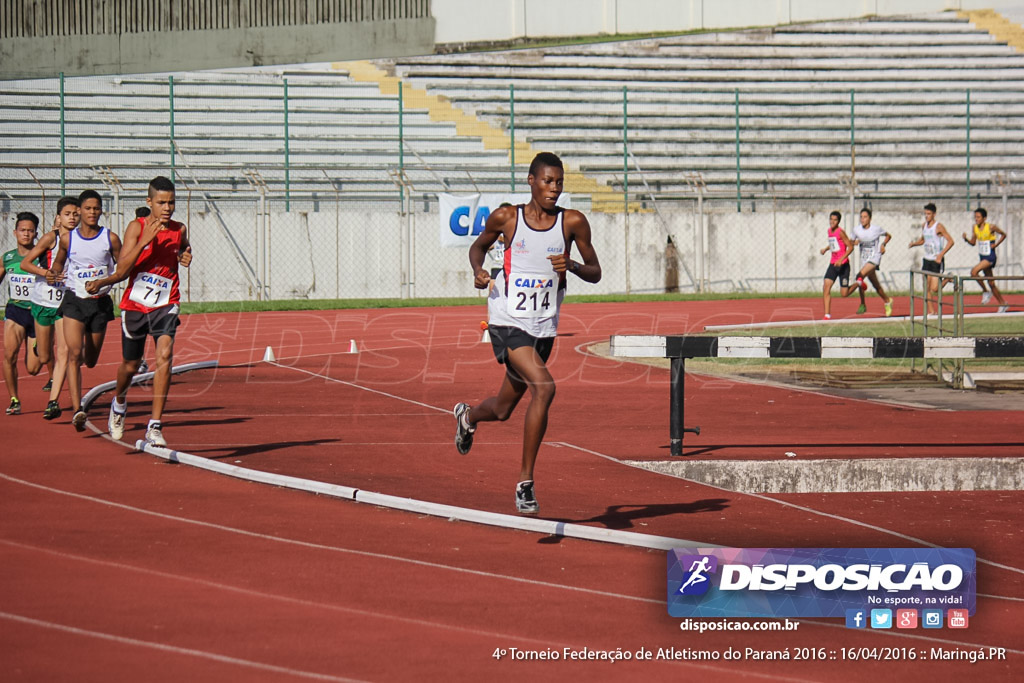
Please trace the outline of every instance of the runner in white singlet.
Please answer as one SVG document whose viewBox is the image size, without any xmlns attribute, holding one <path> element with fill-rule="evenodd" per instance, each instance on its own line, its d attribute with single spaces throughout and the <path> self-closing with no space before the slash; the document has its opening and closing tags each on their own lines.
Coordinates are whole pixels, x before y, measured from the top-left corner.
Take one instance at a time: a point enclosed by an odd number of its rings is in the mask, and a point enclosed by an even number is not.
<svg viewBox="0 0 1024 683">
<path fill-rule="evenodd" d="M 93 295 L 84 288 L 88 281 L 104 277 L 114 271 L 121 246 L 120 237 L 98 223 L 102 214 L 102 198 L 94 190 L 86 190 L 79 195 L 81 223 L 77 229 L 61 238 L 59 248 L 47 276 L 49 283 L 64 282 L 67 287 L 59 310 L 64 319 L 64 329 L 69 359 L 67 376 L 73 412 L 72 423 L 77 431 L 84 431 L 87 416 L 81 407 L 81 367 L 83 363 L 90 369 L 96 365 L 105 339 L 107 324 L 114 319 L 113 302 L 106 290 Z"/>
<path fill-rule="evenodd" d="M 49 401 L 43 413 L 44 420 L 52 420 L 61 416 L 62 412 L 58 401 L 66 378 L 69 356 L 64 330 L 64 321 L 59 309 L 65 292 L 64 281 L 52 284 L 47 281 L 47 275 L 59 252 L 60 240 L 76 228 L 79 221 L 79 198 L 68 196 L 58 200 L 54 229 L 37 242 L 36 246 L 22 264 L 23 269 L 38 276 L 33 294 L 32 311 L 36 323 L 37 341 L 37 351 L 40 361 L 48 365 L 50 369 L 49 387 L 44 387 L 49 393 Z M 38 259 L 41 265 L 33 265 Z"/>
<path fill-rule="evenodd" d="M 459 453 L 469 453 L 478 423 L 507 420 L 528 389 L 532 397 L 526 414 L 520 476 L 515 493 L 516 510 L 523 514 L 538 514 L 539 508 L 534 491 L 534 467 L 539 447 L 546 429 L 549 409 L 555 393 L 554 381 L 546 365 L 557 331 L 560 306 L 565 293 L 567 272 L 587 282 L 596 283 L 601 279 L 601 267 L 591 241 L 591 228 L 586 218 L 578 211 L 561 209 L 556 204 L 563 187 L 564 169 L 561 161 L 555 154 L 541 153 L 532 161 L 527 181 L 531 189 L 531 202 L 518 207 L 501 207 L 491 214 L 484 229 L 472 246 L 469 254 L 476 288 L 487 289 L 492 283 L 491 274 L 483 267 L 487 249 L 501 237 L 505 246 L 503 267 L 495 279 L 488 299 L 489 331 L 494 353 L 498 362 L 507 366 L 499 393 L 472 407 L 465 403 L 456 404 L 454 412 L 457 423 L 455 442 Z M 583 263 L 569 258 L 574 244 Z"/>
<path fill-rule="evenodd" d="M 909 247 L 924 246 L 924 257 L 922 263 L 922 270 L 937 274 L 927 276 L 927 308 L 930 315 L 938 312 L 938 294 L 940 283 L 944 286 L 948 280 L 939 276 L 944 270 L 944 258 L 947 252 L 952 248 L 954 241 L 943 225 L 936 220 L 936 207 L 933 203 L 929 203 L 924 206 L 924 214 L 925 220 L 922 226 L 922 236 L 910 243 Z"/>
<path fill-rule="evenodd" d="M 856 312 L 861 315 L 867 311 L 864 291 L 868 288 L 865 279 L 869 280 L 883 301 L 885 316 L 892 316 L 892 299 L 886 295 L 877 275 L 886 246 L 891 239 L 891 235 L 883 229 L 872 224 L 872 211 L 866 207 L 860 211 L 860 225 L 854 226 L 853 233 L 854 245 L 860 247 L 861 268 L 856 278 L 861 303 Z"/>
</svg>

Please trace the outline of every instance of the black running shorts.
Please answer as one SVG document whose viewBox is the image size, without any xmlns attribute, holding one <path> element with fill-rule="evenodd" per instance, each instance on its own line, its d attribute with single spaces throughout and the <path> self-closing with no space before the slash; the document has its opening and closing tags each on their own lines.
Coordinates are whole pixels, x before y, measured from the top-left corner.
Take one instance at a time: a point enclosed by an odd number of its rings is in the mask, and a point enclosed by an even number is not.
<svg viewBox="0 0 1024 683">
<path fill-rule="evenodd" d="M 830 264 L 823 278 L 834 282 L 838 281 L 842 287 L 848 287 L 850 278 L 850 263 L 848 259 L 838 267 L 834 264 Z"/>
<path fill-rule="evenodd" d="M 922 270 L 929 272 L 940 273 L 944 272 L 944 263 L 939 263 L 932 260 L 927 259 L 923 259 Z"/>
<path fill-rule="evenodd" d="M 108 323 L 114 319 L 113 304 L 111 297 L 107 294 L 96 298 L 80 298 L 71 290 L 67 290 L 64 294 L 59 310 L 61 316 L 84 323 L 87 332 L 93 333 L 104 331 Z"/>
<path fill-rule="evenodd" d="M 30 309 L 21 307 L 16 305 L 12 302 L 8 302 L 5 308 L 5 318 L 23 327 L 26 331 L 26 337 L 35 338 L 35 324 Z"/>
<path fill-rule="evenodd" d="M 176 303 L 156 309 L 148 313 L 144 313 L 136 311 L 122 311 L 122 357 L 126 360 L 140 360 L 144 354 L 146 337 L 151 336 L 156 339 L 162 336 L 175 336 L 176 330 L 180 324 L 179 307 Z"/>
<path fill-rule="evenodd" d="M 490 326 L 488 329 L 494 354 L 498 363 L 507 365 L 509 351 L 518 348 L 528 346 L 535 348 L 541 359 L 546 363 L 553 349 L 554 337 L 546 338 L 537 338 L 518 328 L 506 326 Z M 510 374 L 514 377 L 518 378 L 511 367 L 507 366 Z"/>
</svg>

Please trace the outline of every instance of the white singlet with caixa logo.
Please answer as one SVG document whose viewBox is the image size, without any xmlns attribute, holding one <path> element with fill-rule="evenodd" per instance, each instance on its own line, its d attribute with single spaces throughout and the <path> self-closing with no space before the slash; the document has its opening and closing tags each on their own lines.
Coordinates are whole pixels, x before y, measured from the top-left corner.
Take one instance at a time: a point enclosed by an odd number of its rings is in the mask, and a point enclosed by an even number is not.
<svg viewBox="0 0 1024 683">
<path fill-rule="evenodd" d="M 513 235 L 504 252 L 504 266 L 495 281 L 488 301 L 489 325 L 518 328 L 537 338 L 556 337 L 560 306 L 565 294 L 565 276 L 555 271 L 549 257 L 567 252 L 563 223 L 564 211 L 560 210 L 552 227 L 543 231 L 532 229 L 525 220 L 523 205 L 517 208 L 517 224 Z"/>
</svg>

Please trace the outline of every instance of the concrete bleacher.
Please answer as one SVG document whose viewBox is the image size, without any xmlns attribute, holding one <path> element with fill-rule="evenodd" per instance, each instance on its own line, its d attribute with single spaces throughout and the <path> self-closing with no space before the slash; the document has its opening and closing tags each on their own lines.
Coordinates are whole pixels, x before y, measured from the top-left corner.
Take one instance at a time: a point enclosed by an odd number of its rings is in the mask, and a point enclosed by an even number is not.
<svg viewBox="0 0 1024 683">
<path fill-rule="evenodd" d="M 972 186 L 990 188 L 993 176 L 1024 168 L 1024 56 L 952 12 L 917 17 L 839 22 L 618 43 L 497 53 L 400 59 L 393 63 L 394 72 L 418 87 L 447 96 L 457 105 L 498 126 L 509 127 L 509 87 L 515 85 L 515 131 L 533 146 L 557 151 L 612 188 L 623 185 L 623 87 L 628 88 L 630 174 L 642 172 L 643 180 L 665 193 L 687 193 L 686 174 L 699 173 L 713 195 L 736 195 L 736 100 L 739 95 L 740 175 L 749 193 L 789 196 L 836 194 L 842 176 L 851 174 L 851 89 L 854 101 L 856 176 L 862 192 L 886 195 L 963 195 L 966 178 L 967 88 L 970 92 L 970 161 Z"/>
<path fill-rule="evenodd" d="M 248 187 L 244 171 L 255 167 L 277 196 L 283 192 L 286 174 L 284 79 L 288 81 L 287 179 L 292 194 L 393 199 L 399 191 L 393 176 L 400 163 L 414 193 L 503 191 L 509 188 L 509 148 L 494 145 L 494 133 L 507 138 L 511 127 L 509 89 L 514 84 L 517 163 L 521 177 L 533 151 L 555 150 L 599 188 L 621 193 L 623 185 L 623 87 L 627 89 L 630 189 L 644 186 L 668 196 L 689 195 L 693 174 L 699 174 L 711 196 L 735 197 L 737 169 L 737 93 L 739 100 L 739 162 L 743 196 L 811 197 L 835 194 L 851 171 L 851 90 L 853 98 L 856 179 L 861 193 L 877 196 L 963 196 L 967 169 L 967 92 L 970 88 L 970 163 L 972 187 L 984 188 L 1024 166 L 1024 55 L 952 12 L 920 16 L 836 22 L 609 43 L 376 61 L 375 66 L 482 122 L 492 133 L 466 132 L 415 97 L 406 101 L 400 158 L 398 98 L 382 84 L 356 78 L 344 67 L 323 65 L 277 70 L 241 70 L 174 75 L 174 160 L 179 177 L 214 196 Z M 66 81 L 64 162 L 86 176 L 92 167 L 111 167 L 124 185 L 134 187 L 171 163 L 169 89 L 167 76 L 82 77 Z M 60 103 L 57 80 L 0 83 L 0 188 L 9 193 L 35 192 L 35 181 L 16 167 L 28 167 L 50 187 L 60 176 Z"/>
</svg>

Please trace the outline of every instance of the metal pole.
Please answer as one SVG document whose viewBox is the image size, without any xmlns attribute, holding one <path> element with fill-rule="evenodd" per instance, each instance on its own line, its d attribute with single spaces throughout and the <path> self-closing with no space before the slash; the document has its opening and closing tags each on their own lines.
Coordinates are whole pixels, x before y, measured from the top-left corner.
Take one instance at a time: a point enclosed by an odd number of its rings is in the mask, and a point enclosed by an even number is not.
<svg viewBox="0 0 1024 683">
<path fill-rule="evenodd" d="M 169 116 L 170 138 L 170 151 L 171 181 L 175 182 L 175 165 L 176 161 L 175 144 L 175 131 L 174 108 L 174 83 L 173 76 L 168 76 L 169 92 Z"/>
<path fill-rule="evenodd" d="M 61 71 L 59 80 L 60 120 L 60 145 L 61 167 L 61 194 L 65 194 L 66 174 L 66 155 L 65 132 L 65 74 Z"/>
<path fill-rule="evenodd" d="M 855 91 L 851 87 L 850 96 L 850 133 L 851 177 L 851 186 L 855 183 L 856 164 L 855 137 Z"/>
<path fill-rule="evenodd" d="M 404 178 L 404 87 L 400 80 L 398 87 L 398 110 L 399 158 L 399 176 Z M 404 185 L 399 182 L 400 202 L 404 202 Z"/>
<path fill-rule="evenodd" d="M 969 212 L 971 201 L 970 197 L 971 193 L 971 182 L 970 178 L 971 164 L 970 141 L 970 89 L 966 89 L 966 94 L 966 208 Z"/>
<path fill-rule="evenodd" d="M 735 90 L 735 144 L 736 172 L 737 212 L 741 212 L 741 178 L 740 155 L 740 128 L 739 91 L 737 87 Z"/>
<path fill-rule="evenodd" d="M 285 188 L 286 192 L 286 212 L 290 210 L 290 163 L 289 134 L 289 107 L 288 84 L 287 78 L 283 78 L 284 135 Z"/>
<path fill-rule="evenodd" d="M 704 187 L 702 185 L 698 187 L 696 234 L 699 236 L 698 265 L 699 278 L 698 283 L 698 291 L 703 292 L 706 278 L 704 227 L 703 195 Z"/>
<path fill-rule="evenodd" d="M 629 219 L 629 182 L 628 159 L 628 87 L 623 85 L 623 152 L 624 174 L 624 214 L 625 264 L 626 294 L 631 294 L 630 258 Z"/>
<path fill-rule="evenodd" d="M 682 449 L 684 428 L 685 359 L 673 357 L 671 361 L 670 408 L 670 456 L 683 456 Z"/>
<path fill-rule="evenodd" d="M 515 100 L 514 89 L 514 83 L 510 83 L 510 162 L 510 190 L 515 193 L 516 180 L 515 175 L 516 151 L 515 124 L 515 115 L 514 104 Z"/>
</svg>

